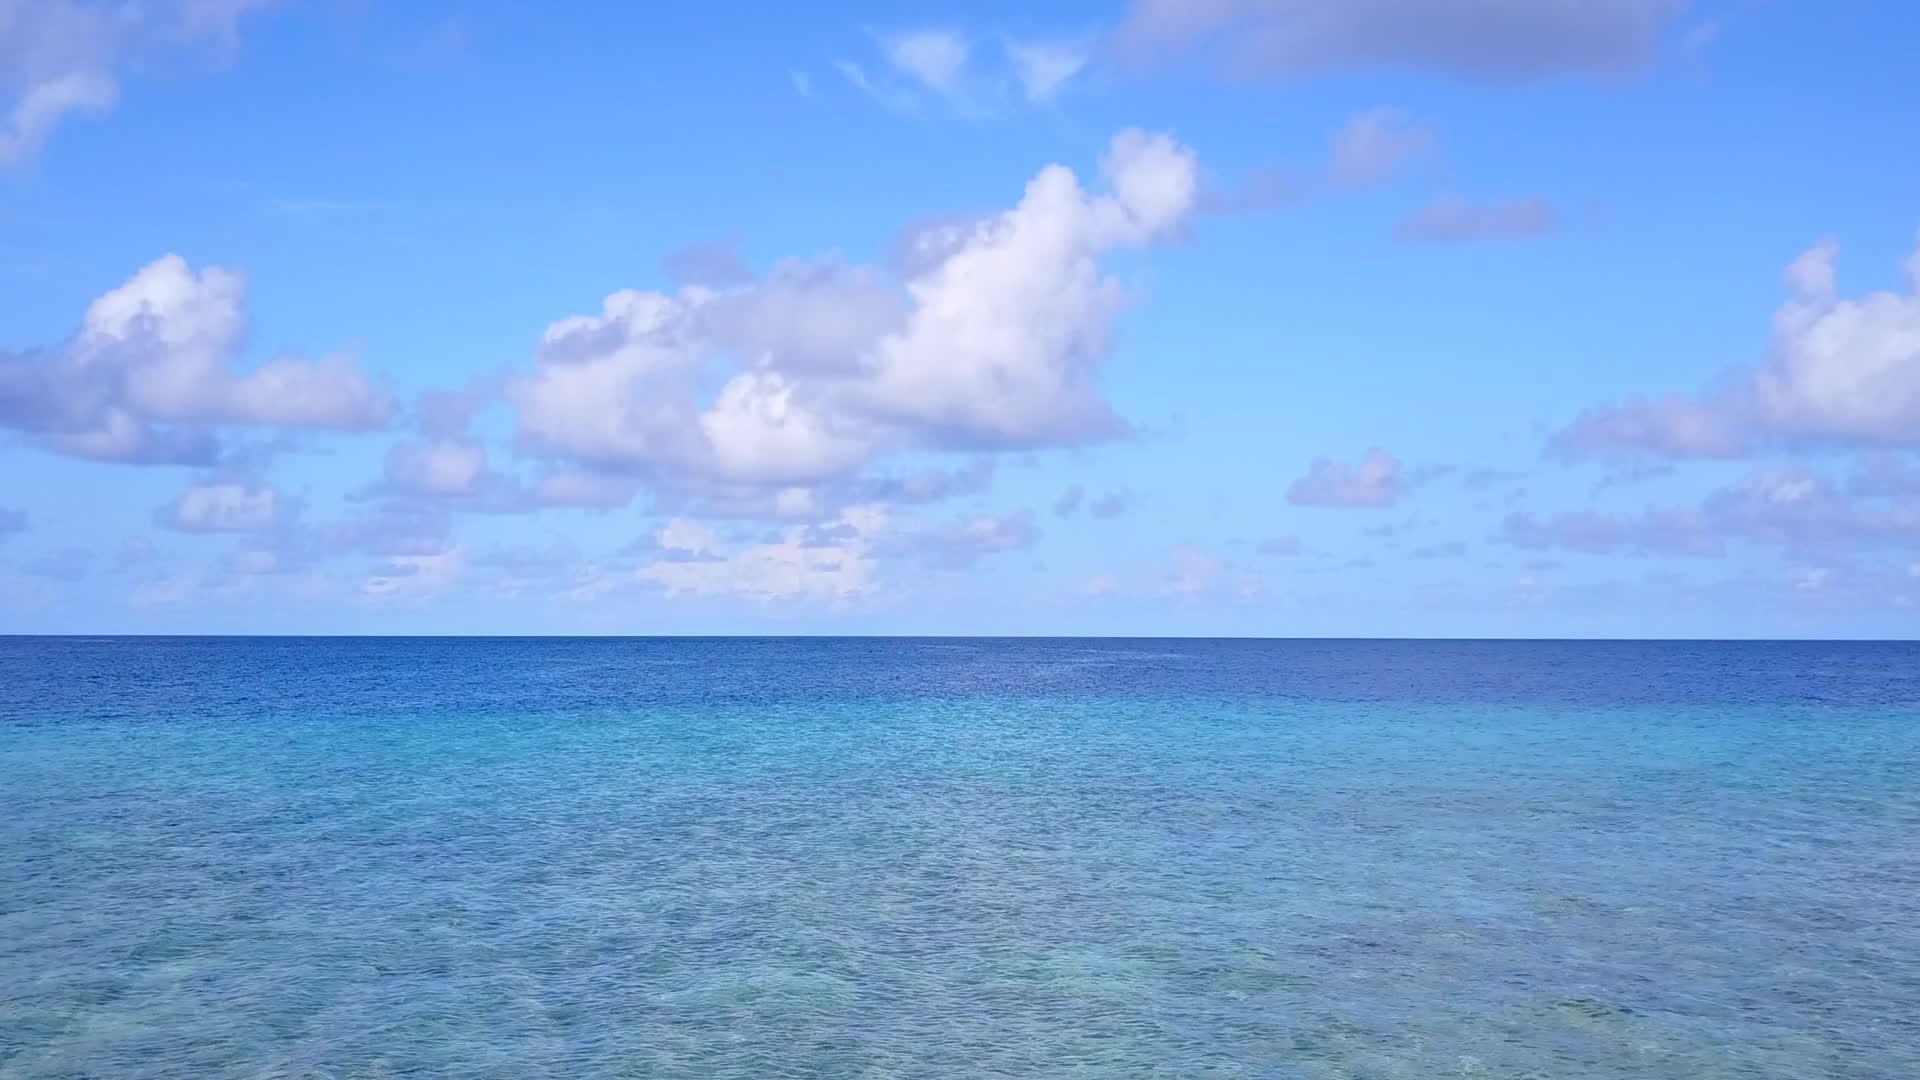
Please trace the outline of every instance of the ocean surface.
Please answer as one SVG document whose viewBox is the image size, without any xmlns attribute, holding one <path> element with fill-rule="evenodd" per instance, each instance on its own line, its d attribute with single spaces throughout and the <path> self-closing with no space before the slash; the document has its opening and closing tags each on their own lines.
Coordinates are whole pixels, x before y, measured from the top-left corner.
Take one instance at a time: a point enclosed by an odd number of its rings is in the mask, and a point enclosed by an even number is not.
<svg viewBox="0 0 1920 1080">
<path fill-rule="evenodd" d="M 1920 1076 L 1920 646 L 1897 644 L 968 640 L 0 639 L 0 1077 L 460 1077 L 1909 1078 Z"/>
</svg>

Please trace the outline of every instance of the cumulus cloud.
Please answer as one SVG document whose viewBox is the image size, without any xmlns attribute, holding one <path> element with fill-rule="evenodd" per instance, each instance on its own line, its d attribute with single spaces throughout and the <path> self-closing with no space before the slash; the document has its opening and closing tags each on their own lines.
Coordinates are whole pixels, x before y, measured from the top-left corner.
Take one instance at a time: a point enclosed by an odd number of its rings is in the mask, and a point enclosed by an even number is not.
<svg viewBox="0 0 1920 1080">
<path fill-rule="evenodd" d="M 1174 232 L 1190 214 L 1195 197 L 1196 165 L 1193 154 L 1165 137 L 1129 130 L 1115 137 L 1101 167 L 1112 193 L 1095 196 L 1083 191 L 1072 172 L 1056 164 L 1036 175 L 1019 206 L 976 229 L 963 246 L 937 266 L 906 284 L 913 304 L 905 326 L 874 345 L 868 382 L 857 389 L 854 397 L 883 418 L 918 428 L 931 442 L 1018 446 L 1063 444 L 1116 434 L 1125 427 L 1098 394 L 1093 380 L 1107 352 L 1109 324 L 1124 302 L 1118 281 L 1101 273 L 1094 260 L 1111 249 L 1144 245 Z"/>
<path fill-rule="evenodd" d="M 799 600 L 813 600 L 844 604 L 875 592 L 876 563 L 872 550 L 873 540 L 887 526 L 885 513 L 876 508 L 858 508 L 843 515 L 832 530 L 811 530 L 803 526 L 791 527 L 775 540 L 737 547 L 725 546 L 702 524 L 677 518 L 663 526 L 654 538 L 665 554 L 635 571 L 636 580 L 662 588 L 668 595 L 743 600 L 762 605 Z"/>
<path fill-rule="evenodd" d="M 536 373 L 508 382 L 505 395 L 516 411 L 522 441 L 534 449 L 614 471 L 694 473 L 721 479 L 803 480 L 839 471 L 865 452 L 858 431 L 843 432 L 779 370 L 743 370 L 724 383 L 714 403 L 703 406 L 699 396 L 701 377 L 714 343 L 702 324 L 703 309 L 713 298 L 702 292 L 684 293 L 678 298 L 629 290 L 609 296 L 599 316 L 578 316 L 550 325 L 536 355 Z M 764 467 L 778 476 L 762 478 L 755 468 Z M 731 471 L 744 467 L 749 475 L 736 478 Z"/>
<path fill-rule="evenodd" d="M 1287 492 L 1288 501 L 1296 505 L 1335 508 L 1382 508 L 1392 506 L 1410 486 L 1396 458 L 1377 448 L 1368 450 L 1358 463 L 1350 465 L 1319 456 L 1311 462 L 1307 472 L 1290 486 Z"/>
<path fill-rule="evenodd" d="M 1759 469 L 1711 493 L 1697 506 L 1649 509 L 1633 515 L 1617 515 L 1588 511 L 1558 514 L 1548 518 L 1516 513 L 1506 519 L 1502 538 L 1522 548 L 1547 548 L 1603 554 L 1618 551 L 1645 554 L 1716 556 L 1732 540 L 1779 548 L 1789 553 L 1835 552 L 1920 547 L 1920 501 L 1910 496 L 1887 498 L 1851 498 L 1828 478 L 1804 466 Z"/>
<path fill-rule="evenodd" d="M 272 0 L 162 0 L 90 2 L 83 0 L 0 0 L 0 168 L 18 166 L 34 157 L 63 119 L 74 113 L 105 110 L 117 101 L 120 90 L 115 71 L 144 54 L 170 49 L 221 49 L 233 46 L 242 16 L 267 6 Z"/>
<path fill-rule="evenodd" d="M 1757 367 L 1734 372 L 1705 393 L 1689 397 L 1673 395 L 1590 410 L 1552 438 L 1550 451 L 1571 460 L 1601 454 L 1635 453 L 1679 457 L 1734 458 L 1771 448 L 1816 445 L 1877 448 L 1920 447 L 1920 251 L 1908 260 L 1905 292 L 1879 291 L 1852 300 L 1839 296 L 1835 272 L 1837 245 L 1827 241 L 1798 256 L 1786 269 L 1788 298 L 1774 314 L 1767 358 Z"/>
<path fill-rule="evenodd" d="M 725 291 L 691 287 L 672 295 L 627 290 L 608 297 L 599 314 L 564 319 L 549 327 L 536 354 L 536 369 L 506 386 L 524 447 L 603 472 L 643 477 L 659 485 L 803 486 L 846 476 L 882 452 L 895 449 L 996 450 L 1084 444 L 1128 431 L 1097 389 L 1114 319 L 1127 299 L 1120 283 L 1097 264 L 1108 251 L 1150 244 L 1177 232 L 1193 210 L 1197 168 L 1192 152 L 1164 137 L 1128 130 L 1115 137 L 1100 165 L 1107 191 L 1090 192 L 1062 165 L 1041 170 L 1015 208 L 953 228 L 926 263 L 904 279 L 831 261 L 783 264 L 766 279 Z"/>
<path fill-rule="evenodd" d="M 27 432 L 51 449 L 73 455 L 121 462 L 208 464 L 217 454 L 216 428 L 231 426 L 368 430 L 384 426 L 394 411 L 393 400 L 342 356 L 311 362 L 281 357 L 245 371 L 235 370 L 246 334 L 244 277 L 216 266 L 195 272 L 180 256 L 168 254 L 91 303 L 77 332 L 62 346 L 21 354 L 0 354 L 0 425 Z"/>
<path fill-rule="evenodd" d="M 369 577 L 362 585 L 361 592 L 366 599 L 381 601 L 409 598 L 424 598 L 444 591 L 462 577 L 467 567 L 464 548 L 456 546 L 447 550 L 430 554 L 403 554 L 389 557 L 382 572 Z"/>
<path fill-rule="evenodd" d="M 1684 0 L 1346 0 L 1340 4 L 1309 0 L 1135 0 L 1112 40 L 1118 55 L 1136 63 L 1153 63 L 1200 54 L 1234 77 L 1279 79 L 1343 70 L 1418 70 L 1479 80 L 1519 82 L 1567 74 L 1611 76 L 1635 70 L 1655 53 L 1663 27 L 1686 7 Z"/>
<path fill-rule="evenodd" d="M 606 510 L 623 508 L 638 494 L 639 484 L 634 478 L 563 467 L 547 471 L 536 479 L 530 489 L 531 500 L 539 505 L 558 507 L 577 507 Z"/>
<path fill-rule="evenodd" d="M 489 469 L 485 447 L 471 440 L 444 440 L 396 444 L 386 457 L 380 491 L 390 494 L 443 498 L 471 498 L 502 490 L 506 479 Z"/>
<path fill-rule="evenodd" d="M 1042 535 L 1032 513 L 978 514 L 925 524 L 899 521 L 878 503 L 846 507 L 829 519 L 787 526 L 752 543 L 728 538 L 704 520 L 675 516 L 629 550 L 651 556 L 632 573 L 632 580 L 676 596 L 742 601 L 760 606 L 798 602 L 823 602 L 837 607 L 884 594 L 883 568 L 911 563 L 933 570 L 964 570 L 993 555 L 1030 549 Z"/>
<path fill-rule="evenodd" d="M 166 527 L 189 532 L 243 532 L 267 529 L 281 520 L 288 507 L 272 488 L 237 483 L 212 483 L 191 487 L 157 513 L 156 522 Z"/>
<path fill-rule="evenodd" d="M 1537 196 L 1477 205 L 1455 198 L 1445 198 L 1414 210 L 1396 225 L 1396 236 L 1405 241 L 1443 244 L 1463 244 L 1481 240 L 1536 237 L 1550 233 L 1558 226 L 1558 215 L 1549 203 Z"/>
<path fill-rule="evenodd" d="M 1909 498 L 1852 500 L 1826 477 L 1802 465 L 1756 470 L 1734 484 L 1710 494 L 1703 506 L 1706 514 L 1723 532 L 1797 551 L 1841 548 L 1920 546 L 1920 501 Z"/>
</svg>

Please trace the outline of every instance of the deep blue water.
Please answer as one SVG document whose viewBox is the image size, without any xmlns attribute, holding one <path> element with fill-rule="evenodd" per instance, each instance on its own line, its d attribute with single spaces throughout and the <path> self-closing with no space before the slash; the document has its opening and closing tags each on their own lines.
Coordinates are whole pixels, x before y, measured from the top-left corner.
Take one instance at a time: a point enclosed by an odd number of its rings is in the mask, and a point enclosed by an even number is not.
<svg viewBox="0 0 1920 1080">
<path fill-rule="evenodd" d="M 104 1076 L 895 1077 L 1920 1077 L 1920 647 L 1896 644 L 857 640 L 0 639 L 0 1077 Z"/>
</svg>

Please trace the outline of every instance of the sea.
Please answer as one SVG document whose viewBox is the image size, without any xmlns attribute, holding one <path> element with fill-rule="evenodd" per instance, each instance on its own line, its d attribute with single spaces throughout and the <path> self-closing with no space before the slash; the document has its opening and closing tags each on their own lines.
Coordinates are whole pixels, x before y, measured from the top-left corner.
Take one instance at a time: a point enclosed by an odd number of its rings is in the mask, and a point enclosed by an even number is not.
<svg viewBox="0 0 1920 1080">
<path fill-rule="evenodd" d="M 1920 645 L 1892 643 L 949 639 L 14 638 L 0 638 L 0 1077 L 1299 1078 L 1920 1078 Z"/>
</svg>

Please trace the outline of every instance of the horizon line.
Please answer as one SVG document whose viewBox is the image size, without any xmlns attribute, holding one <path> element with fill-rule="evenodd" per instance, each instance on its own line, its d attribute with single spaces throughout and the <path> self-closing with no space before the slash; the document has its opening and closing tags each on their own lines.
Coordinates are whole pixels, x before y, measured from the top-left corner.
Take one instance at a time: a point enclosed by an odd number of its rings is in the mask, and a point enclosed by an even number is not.
<svg viewBox="0 0 1920 1080">
<path fill-rule="evenodd" d="M 1126 641 L 1448 643 L 1639 644 L 1920 644 L 1920 638 L 1832 637 L 1704 637 L 1550 636 L 1546 637 L 1362 635 L 1054 634 L 855 634 L 795 633 L 783 634 L 721 633 L 703 634 L 649 633 L 621 634 L 522 634 L 498 633 L 445 634 L 283 633 L 56 633 L 0 632 L 0 640 L 427 640 L 468 641 L 496 640 L 709 641 L 733 640 L 746 641 Z"/>
</svg>

